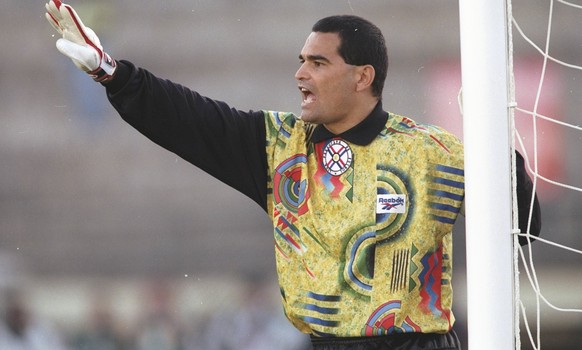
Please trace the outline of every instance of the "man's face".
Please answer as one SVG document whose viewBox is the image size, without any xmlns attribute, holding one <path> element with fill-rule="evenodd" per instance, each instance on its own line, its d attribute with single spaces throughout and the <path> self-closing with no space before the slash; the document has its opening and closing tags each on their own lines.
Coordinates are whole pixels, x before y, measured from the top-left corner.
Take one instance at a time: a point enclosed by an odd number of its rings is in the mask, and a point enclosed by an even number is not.
<svg viewBox="0 0 582 350">
<path fill-rule="evenodd" d="M 347 122 L 354 106 L 357 77 L 357 67 L 346 63 L 338 52 L 340 39 L 337 33 L 330 33 L 312 32 L 307 39 L 299 57 L 302 64 L 294 76 L 298 82 L 298 86 L 302 94 L 301 113 L 301 119 L 307 122 L 323 124 L 331 131 L 342 129 L 341 125 Z"/>
</svg>

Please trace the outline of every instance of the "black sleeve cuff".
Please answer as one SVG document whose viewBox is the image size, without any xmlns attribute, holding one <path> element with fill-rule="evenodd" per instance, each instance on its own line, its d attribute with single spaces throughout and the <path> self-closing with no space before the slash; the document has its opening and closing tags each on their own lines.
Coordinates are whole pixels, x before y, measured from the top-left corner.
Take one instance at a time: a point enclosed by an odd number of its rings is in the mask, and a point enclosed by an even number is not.
<svg viewBox="0 0 582 350">
<path fill-rule="evenodd" d="M 529 233 L 535 236 L 539 236 L 541 229 L 541 211 L 539 202 L 537 196 L 533 191 L 533 184 L 526 171 L 524 158 L 520 153 L 516 151 L 516 169 L 518 212 L 519 230 L 523 233 L 527 231 L 532 193 L 534 196 L 533 209 Z M 521 245 L 525 245 L 530 241 L 534 241 L 534 239 L 520 236 L 519 241 Z"/>
<path fill-rule="evenodd" d="M 117 65 L 117 69 L 116 69 L 112 79 L 107 82 L 101 84 L 107 88 L 108 93 L 113 94 L 121 90 L 126 84 L 129 80 L 131 73 L 132 69 L 134 69 L 133 65 L 126 61 L 116 61 Z"/>
</svg>

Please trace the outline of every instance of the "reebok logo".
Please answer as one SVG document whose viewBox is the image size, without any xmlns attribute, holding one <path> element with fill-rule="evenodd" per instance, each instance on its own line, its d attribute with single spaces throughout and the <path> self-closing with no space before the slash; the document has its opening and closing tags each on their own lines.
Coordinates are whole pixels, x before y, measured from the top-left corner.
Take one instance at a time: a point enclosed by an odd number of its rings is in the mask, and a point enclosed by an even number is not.
<svg viewBox="0 0 582 350">
<path fill-rule="evenodd" d="M 396 213 L 406 213 L 406 195 L 400 194 L 379 194 L 377 197 L 376 214 Z"/>
</svg>

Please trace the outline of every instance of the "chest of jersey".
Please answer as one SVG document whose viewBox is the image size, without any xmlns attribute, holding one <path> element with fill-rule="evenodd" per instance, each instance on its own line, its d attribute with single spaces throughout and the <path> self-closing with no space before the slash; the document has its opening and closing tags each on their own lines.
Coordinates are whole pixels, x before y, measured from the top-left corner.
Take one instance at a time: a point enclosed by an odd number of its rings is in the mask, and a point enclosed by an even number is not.
<svg viewBox="0 0 582 350">
<path fill-rule="evenodd" d="M 382 327 L 372 321 L 379 311 L 388 308 L 392 311 L 389 318 L 399 326 L 392 331 L 403 331 L 408 325 L 412 331 L 434 328 L 445 331 L 451 325 L 449 299 L 444 306 L 441 300 L 442 284 L 450 284 L 450 277 L 441 271 L 449 269 L 450 231 L 462 199 L 462 178 L 460 170 L 442 165 L 447 158 L 445 149 L 439 157 L 439 145 L 423 145 L 431 140 L 400 133 L 387 127 L 372 143 L 364 146 L 354 144 L 338 137 L 317 143 L 305 142 L 306 136 L 297 130 L 280 139 L 271 154 L 272 174 L 272 209 L 277 265 L 286 314 L 299 329 L 308 333 L 359 336 L 377 333 Z M 437 288 L 438 301 L 423 296 L 422 288 Z M 454 194 L 454 198 L 443 193 Z"/>
</svg>

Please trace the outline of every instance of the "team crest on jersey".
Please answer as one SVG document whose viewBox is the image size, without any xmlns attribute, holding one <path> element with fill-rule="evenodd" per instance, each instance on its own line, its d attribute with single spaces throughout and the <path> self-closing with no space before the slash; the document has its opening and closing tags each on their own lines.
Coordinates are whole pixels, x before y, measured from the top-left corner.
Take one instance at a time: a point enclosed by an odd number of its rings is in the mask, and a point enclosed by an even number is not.
<svg viewBox="0 0 582 350">
<path fill-rule="evenodd" d="M 350 167 L 352 163 L 353 159 L 353 154 L 351 148 L 344 140 L 336 139 L 331 141 L 324 147 L 323 152 L 323 165 L 326 171 L 333 176 L 337 176 L 342 174 L 346 172 Z"/>
</svg>

